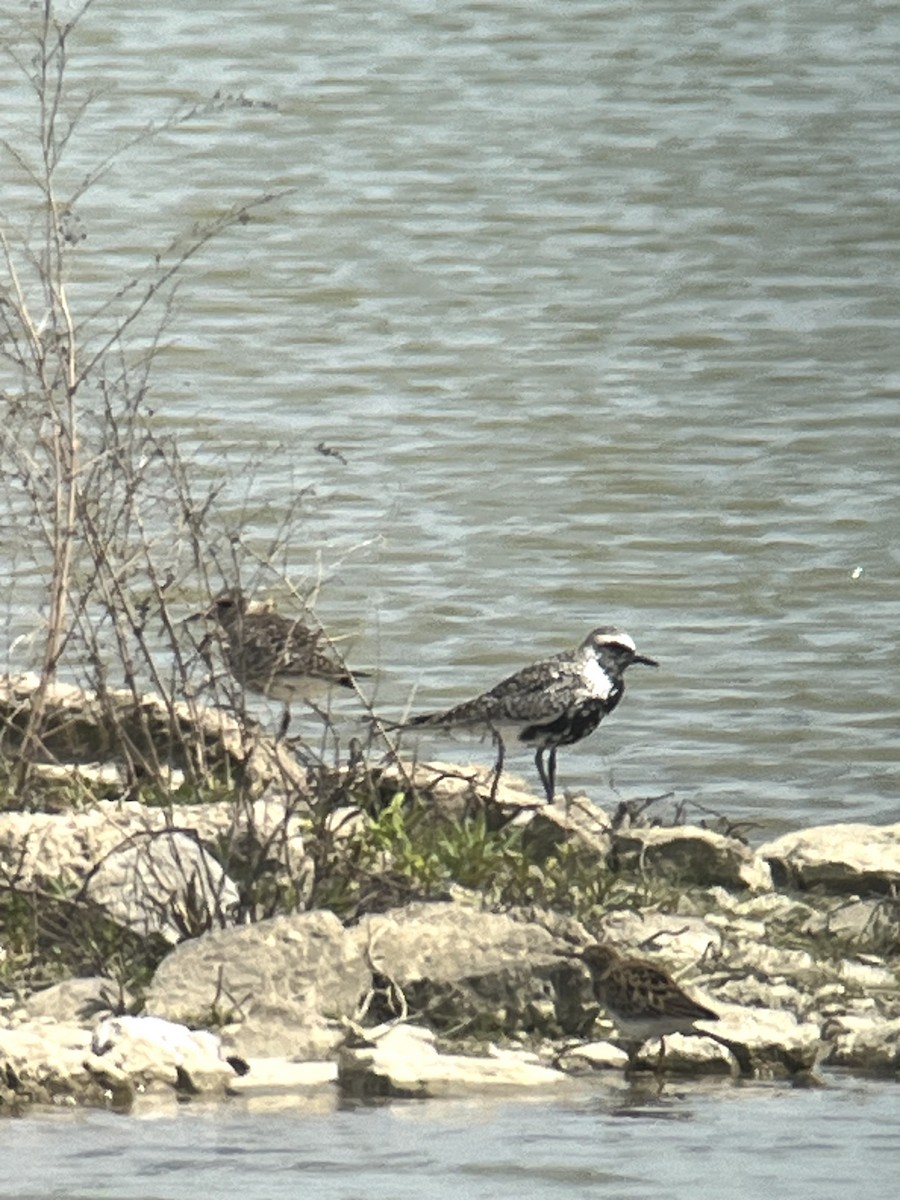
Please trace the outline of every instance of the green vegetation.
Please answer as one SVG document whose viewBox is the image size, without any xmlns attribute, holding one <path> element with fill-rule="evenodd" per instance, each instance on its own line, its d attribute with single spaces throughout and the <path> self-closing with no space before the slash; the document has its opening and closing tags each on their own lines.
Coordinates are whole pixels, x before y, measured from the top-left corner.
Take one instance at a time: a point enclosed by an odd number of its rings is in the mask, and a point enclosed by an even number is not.
<svg viewBox="0 0 900 1200">
<path fill-rule="evenodd" d="M 3 932 L 2 953 L 0 960 L 0 990 L 14 994 L 35 990 L 70 977 L 99 975 L 111 979 L 118 990 L 119 1000 L 113 995 L 110 1000 L 123 1012 L 127 1006 L 126 995 L 140 996 L 159 962 L 170 947 L 162 938 L 140 936 L 111 920 L 103 909 L 79 896 L 77 886 L 67 881 L 51 882 L 42 887 L 0 886 L 0 928 Z"/>
<path fill-rule="evenodd" d="M 496 814 L 480 805 L 462 820 L 442 814 L 432 796 L 399 792 L 372 813 L 358 808 L 348 815 L 346 829 L 328 833 L 328 821 L 309 823 L 314 856 L 320 856 L 311 906 L 328 908 L 347 919 L 417 899 L 436 900 L 467 891 L 472 901 L 489 910 L 540 909 L 564 913 L 588 924 L 610 909 L 661 906 L 683 894 L 684 888 L 618 873 L 606 867 L 595 852 L 576 837 L 537 846 L 528 825 L 511 822 L 496 827 Z"/>
</svg>

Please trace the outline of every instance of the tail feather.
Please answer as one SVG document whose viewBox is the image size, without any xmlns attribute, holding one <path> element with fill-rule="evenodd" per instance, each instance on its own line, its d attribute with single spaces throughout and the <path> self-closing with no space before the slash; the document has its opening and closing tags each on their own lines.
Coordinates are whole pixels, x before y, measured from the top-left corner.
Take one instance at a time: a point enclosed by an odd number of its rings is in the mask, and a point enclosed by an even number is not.
<svg viewBox="0 0 900 1200">
<path fill-rule="evenodd" d="M 394 722 L 379 717 L 378 722 L 383 729 L 389 732 L 402 732 L 415 727 L 421 727 L 433 722 L 433 719 L 440 716 L 441 714 L 428 713 L 415 716 L 404 721 Z"/>
<path fill-rule="evenodd" d="M 427 713 L 425 714 L 420 714 L 410 719 L 404 723 L 404 727 L 411 727 L 424 726 L 432 724 L 437 724 L 442 714 L 434 713 Z"/>
</svg>

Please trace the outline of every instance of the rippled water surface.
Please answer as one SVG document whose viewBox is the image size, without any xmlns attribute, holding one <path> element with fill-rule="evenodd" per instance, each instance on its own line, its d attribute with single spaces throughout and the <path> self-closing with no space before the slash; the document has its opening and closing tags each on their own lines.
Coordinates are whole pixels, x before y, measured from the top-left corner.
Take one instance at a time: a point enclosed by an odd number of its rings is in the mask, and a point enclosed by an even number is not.
<svg viewBox="0 0 900 1200">
<path fill-rule="evenodd" d="M 661 1097 L 597 1084 L 571 1102 L 431 1102 L 338 1113 L 208 1113 L 189 1107 L 178 1116 L 139 1121 L 102 1114 L 32 1118 L 0 1124 L 0 1151 L 7 1166 L 0 1181 L 0 1196 L 29 1200 L 101 1200 L 180 1200 L 187 1195 L 245 1196 L 249 1200 L 274 1200 L 301 1195 L 330 1200 L 460 1200 L 514 1200 L 575 1195 L 617 1200 L 760 1198 L 776 1195 L 783 1200 L 895 1199 L 900 1154 L 895 1133 L 900 1116 L 900 1091 L 835 1079 L 826 1090 L 796 1093 L 775 1087 L 684 1089 L 668 1086 Z"/>
</svg>

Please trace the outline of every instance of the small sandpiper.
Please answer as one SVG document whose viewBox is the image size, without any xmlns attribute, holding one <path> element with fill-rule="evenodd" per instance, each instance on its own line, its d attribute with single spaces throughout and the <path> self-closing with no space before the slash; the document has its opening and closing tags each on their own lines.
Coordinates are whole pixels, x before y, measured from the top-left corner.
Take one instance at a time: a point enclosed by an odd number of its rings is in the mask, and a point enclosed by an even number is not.
<svg viewBox="0 0 900 1200">
<path fill-rule="evenodd" d="M 207 611 L 195 615 L 213 622 L 222 631 L 222 650 L 231 674 L 241 686 L 282 702 L 286 707 L 296 700 L 310 701 L 335 686 L 353 689 L 355 678 L 368 678 L 365 672 L 351 673 L 330 651 L 324 632 L 312 630 L 299 619 L 292 619 L 265 608 L 251 609 L 241 589 L 233 588 L 220 593 Z"/>
<path fill-rule="evenodd" d="M 621 629 L 607 626 L 594 629 L 578 647 L 539 661 L 510 676 L 482 695 L 441 712 L 418 715 L 400 727 L 461 728 L 490 734 L 498 746 L 495 782 L 499 779 L 504 757 L 504 735 L 514 735 L 519 742 L 535 749 L 535 764 L 548 801 L 554 800 L 557 748 L 578 742 L 596 729 L 601 720 L 615 708 L 624 694 L 624 670 L 635 663 L 657 667 L 656 660 L 638 653 L 633 639 Z"/>
<path fill-rule="evenodd" d="M 578 956 L 590 970 L 593 993 L 629 1045 L 629 1062 L 647 1039 L 659 1038 L 661 1047 L 656 1071 L 661 1071 L 665 1052 L 665 1036 L 676 1032 L 688 1034 L 704 1034 L 695 1027 L 697 1021 L 714 1022 L 719 1020 L 718 1014 L 690 997 L 665 970 L 645 960 L 623 957 L 612 945 L 594 944 L 585 948 Z"/>
</svg>

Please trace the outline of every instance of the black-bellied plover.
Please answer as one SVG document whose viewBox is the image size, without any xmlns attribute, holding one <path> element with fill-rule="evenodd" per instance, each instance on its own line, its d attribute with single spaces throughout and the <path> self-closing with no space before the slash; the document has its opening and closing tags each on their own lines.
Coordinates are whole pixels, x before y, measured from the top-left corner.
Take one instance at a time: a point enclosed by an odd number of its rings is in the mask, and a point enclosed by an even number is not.
<svg viewBox="0 0 900 1200">
<path fill-rule="evenodd" d="M 634 663 L 656 666 L 656 660 L 638 653 L 633 639 L 616 627 L 601 627 L 592 631 L 577 648 L 543 659 L 506 678 L 484 694 L 444 711 L 416 716 L 402 727 L 464 728 L 491 734 L 498 746 L 497 779 L 503 766 L 504 735 L 513 734 L 518 741 L 535 749 L 535 764 L 548 800 L 554 797 L 557 748 L 578 742 L 594 731 L 602 719 L 615 708 L 624 693 L 624 671 Z"/>
<path fill-rule="evenodd" d="M 297 699 L 310 701 L 332 687 L 354 688 L 354 678 L 368 678 L 365 672 L 350 673 L 342 662 L 334 656 L 322 630 L 312 630 L 299 619 L 293 619 L 266 608 L 252 609 L 241 589 L 233 588 L 221 593 L 206 612 L 197 615 L 213 622 L 221 630 L 223 655 L 232 675 L 241 686 L 289 705 Z"/>
<path fill-rule="evenodd" d="M 718 1014 L 690 997 L 672 978 L 668 972 L 646 960 L 625 957 L 609 944 L 595 944 L 587 947 L 578 955 L 590 971 L 594 995 L 630 1046 L 629 1053 L 630 1061 L 645 1040 L 660 1038 L 660 1052 L 657 1069 L 661 1071 L 665 1050 L 665 1037 L 671 1033 L 704 1034 L 696 1028 L 697 1021 L 714 1022 L 719 1020 Z"/>
</svg>

